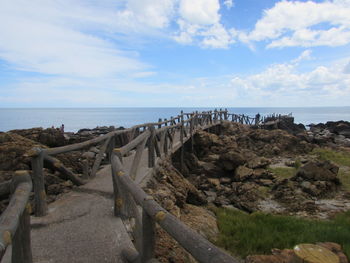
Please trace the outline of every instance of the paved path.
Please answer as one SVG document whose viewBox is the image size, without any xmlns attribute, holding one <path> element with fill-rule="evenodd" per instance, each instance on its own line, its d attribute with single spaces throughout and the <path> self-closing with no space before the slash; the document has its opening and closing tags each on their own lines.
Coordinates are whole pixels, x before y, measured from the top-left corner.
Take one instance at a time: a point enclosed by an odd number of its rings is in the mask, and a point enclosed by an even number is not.
<svg viewBox="0 0 350 263">
<path fill-rule="evenodd" d="M 33 261 L 39 263 L 54 263 L 58 262 L 81 263 L 123 262 L 121 258 L 121 250 L 126 247 L 131 247 L 132 243 L 125 227 L 121 219 L 113 216 L 113 190 L 110 164 L 102 168 L 93 179 L 86 184 L 77 188 L 73 191 L 64 195 L 58 200 L 49 205 L 49 212 L 47 216 L 39 218 L 35 217 L 31 218 L 32 229 L 31 233 L 32 237 L 32 241 Z M 141 164 L 135 180 L 138 184 L 142 184 L 145 179 L 150 176 L 153 170 L 148 167 L 148 152 L 146 148 L 141 159 Z M 133 155 L 123 158 L 124 170 L 129 171 L 133 159 Z M 174 141 L 172 153 L 181 147 L 179 131 L 174 136 Z M 189 140 L 189 135 L 185 140 Z"/>
</svg>

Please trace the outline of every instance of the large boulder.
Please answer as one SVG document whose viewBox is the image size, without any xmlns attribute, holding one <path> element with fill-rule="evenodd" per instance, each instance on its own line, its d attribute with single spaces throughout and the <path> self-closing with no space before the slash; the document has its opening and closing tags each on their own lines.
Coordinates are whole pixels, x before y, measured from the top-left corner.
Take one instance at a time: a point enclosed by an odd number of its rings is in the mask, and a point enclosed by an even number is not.
<svg viewBox="0 0 350 263">
<path fill-rule="evenodd" d="M 13 133 L 8 132 L 6 133 L 0 133 L 0 170 L 8 171 L 23 170 L 30 170 L 30 158 L 25 156 L 28 151 L 34 147 L 41 147 L 43 148 L 46 147 L 32 140 L 26 138 L 20 135 Z"/>
<path fill-rule="evenodd" d="M 229 171 L 234 171 L 238 166 L 243 165 L 246 161 L 243 155 L 239 152 L 232 150 L 231 151 L 221 154 L 219 159 L 218 163 L 224 170 Z"/>
<path fill-rule="evenodd" d="M 297 260 L 294 251 L 291 249 L 282 249 L 284 250 L 276 249 L 272 249 L 272 255 L 256 255 L 248 256 L 245 261 L 247 263 L 291 263 L 298 262 L 301 260 Z M 323 247 L 329 250 L 339 257 L 339 263 L 348 263 L 347 257 L 346 256 L 342 250 L 341 246 L 339 244 L 331 242 L 325 242 L 321 243 L 317 243 L 316 245 Z"/>
<path fill-rule="evenodd" d="M 44 129 L 40 127 L 38 128 L 14 130 L 9 131 L 12 133 L 15 133 L 29 139 L 40 143 L 49 147 L 55 147 L 62 146 L 66 144 L 66 140 L 63 133 L 58 129 L 52 128 Z"/>
<path fill-rule="evenodd" d="M 295 177 L 297 178 L 300 177 L 306 180 L 311 181 L 330 181 L 339 184 L 340 182 L 338 177 L 337 176 L 337 172 L 338 174 L 339 167 L 332 163 L 328 161 L 312 161 L 308 162 L 299 169 Z"/>
<path fill-rule="evenodd" d="M 234 179 L 237 181 L 244 181 L 250 178 L 254 173 L 253 169 L 251 169 L 245 166 L 240 166 L 235 170 L 235 174 Z"/>
</svg>

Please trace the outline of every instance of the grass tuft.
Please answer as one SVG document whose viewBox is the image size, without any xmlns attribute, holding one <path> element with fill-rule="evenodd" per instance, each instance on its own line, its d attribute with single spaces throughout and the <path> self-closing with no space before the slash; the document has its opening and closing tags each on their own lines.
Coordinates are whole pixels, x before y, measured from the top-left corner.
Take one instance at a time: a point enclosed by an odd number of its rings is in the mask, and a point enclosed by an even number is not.
<svg viewBox="0 0 350 263">
<path fill-rule="evenodd" d="M 327 160 L 332 161 L 338 165 L 350 167 L 350 152 L 332 150 L 328 148 L 315 148 L 312 153 L 317 155 L 321 160 Z"/>
<path fill-rule="evenodd" d="M 288 178 L 290 178 L 294 176 L 296 172 L 296 168 L 292 167 L 269 167 L 268 170 L 278 177 L 283 179 Z"/>
<path fill-rule="evenodd" d="M 220 232 L 219 237 L 216 244 L 224 248 L 233 254 L 243 257 L 254 254 L 270 254 L 272 248 L 277 248 L 281 249 L 288 248 L 292 248 L 296 245 L 302 243 L 331 242 L 335 242 L 341 244 L 346 255 L 349 257 L 350 253 L 350 211 L 336 216 L 333 220 L 327 221 L 302 219 L 290 216 L 285 216 L 266 214 L 259 212 L 251 214 L 221 208 L 216 210 Z"/>
</svg>

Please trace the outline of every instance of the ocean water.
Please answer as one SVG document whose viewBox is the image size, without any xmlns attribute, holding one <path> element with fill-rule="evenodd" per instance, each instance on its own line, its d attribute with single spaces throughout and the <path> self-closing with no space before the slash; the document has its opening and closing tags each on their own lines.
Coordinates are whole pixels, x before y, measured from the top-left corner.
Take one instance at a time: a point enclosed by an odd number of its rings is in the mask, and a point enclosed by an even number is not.
<svg viewBox="0 0 350 263">
<path fill-rule="evenodd" d="M 182 109 L 186 112 L 214 110 L 214 108 L 25 108 L 0 108 L 0 131 L 8 131 L 14 129 L 22 129 L 36 127 L 42 127 L 46 128 L 54 126 L 58 127 L 65 124 L 65 131 L 71 131 L 75 132 L 83 128 L 93 128 L 97 126 L 117 126 L 130 127 L 137 124 L 152 122 L 156 122 L 160 118 L 168 118 L 178 115 Z M 230 113 L 245 114 L 253 117 L 258 113 L 262 116 L 273 114 L 287 114 L 291 113 L 295 118 L 295 123 L 300 123 L 307 124 L 341 120 L 350 121 L 350 107 L 309 107 L 307 108 L 227 108 Z"/>
</svg>

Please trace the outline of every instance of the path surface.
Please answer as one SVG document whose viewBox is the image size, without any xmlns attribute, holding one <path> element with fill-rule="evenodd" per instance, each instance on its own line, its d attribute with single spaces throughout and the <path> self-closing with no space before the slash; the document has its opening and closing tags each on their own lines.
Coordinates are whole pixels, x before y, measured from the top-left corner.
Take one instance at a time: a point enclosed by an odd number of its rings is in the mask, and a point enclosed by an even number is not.
<svg viewBox="0 0 350 263">
<path fill-rule="evenodd" d="M 35 217 L 31 217 L 32 232 L 31 230 L 32 241 L 33 262 L 42 263 L 54 263 L 58 262 L 81 263 L 122 262 L 121 253 L 122 249 L 133 246 L 126 229 L 120 218 L 114 217 L 113 212 L 113 190 L 110 165 L 106 165 L 97 173 L 96 177 L 83 186 L 78 187 L 73 191 L 64 195 L 58 200 L 49 205 L 49 212 L 47 216 L 39 218 Z M 141 159 L 141 164 L 135 180 L 138 184 L 142 184 L 152 173 L 153 169 L 148 168 L 148 152 L 146 148 Z M 179 131 L 174 135 L 174 139 L 172 153 L 181 147 Z M 130 170 L 134 153 L 128 157 L 123 158 L 123 163 L 126 171 Z M 189 136 L 183 140 L 188 141 Z"/>
</svg>

